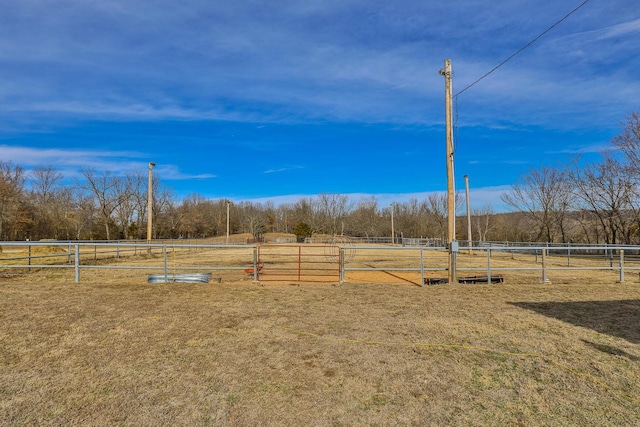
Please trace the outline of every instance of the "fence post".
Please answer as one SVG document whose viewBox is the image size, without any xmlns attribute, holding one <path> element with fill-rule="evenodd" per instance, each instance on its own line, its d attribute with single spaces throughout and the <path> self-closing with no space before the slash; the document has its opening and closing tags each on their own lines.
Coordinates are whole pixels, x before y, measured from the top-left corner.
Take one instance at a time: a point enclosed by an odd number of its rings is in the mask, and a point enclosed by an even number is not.
<svg viewBox="0 0 640 427">
<path fill-rule="evenodd" d="M 258 282 L 258 248 L 254 246 L 253 253 L 253 268 L 254 278 L 254 282 Z"/>
<path fill-rule="evenodd" d="M 491 264 L 491 248 L 490 246 L 487 250 L 487 283 L 490 284 L 492 283 Z"/>
<path fill-rule="evenodd" d="M 28 241 L 28 265 L 31 266 L 32 247 Z M 31 268 L 29 266 L 29 272 L 31 272 Z"/>
<path fill-rule="evenodd" d="M 71 244 L 68 244 L 68 264 L 71 264 Z"/>
<path fill-rule="evenodd" d="M 167 250 L 166 245 L 163 244 L 163 248 L 164 268 L 164 275 L 165 283 L 169 282 L 168 281 L 168 274 L 167 255 Z"/>
<path fill-rule="evenodd" d="M 624 249 L 620 249 L 619 252 L 619 256 L 620 256 L 619 260 L 620 264 L 620 283 L 623 283 L 624 281 Z"/>
<path fill-rule="evenodd" d="M 567 266 L 569 267 L 572 265 L 570 264 L 571 258 L 571 254 L 570 243 L 568 243 L 567 256 Z"/>
<path fill-rule="evenodd" d="M 118 240 L 116 244 L 116 259 L 119 259 L 120 257 L 120 241 Z"/>
<path fill-rule="evenodd" d="M 547 276 L 546 273 L 546 261 L 547 249 L 542 249 L 542 282 L 544 283 L 548 282 Z"/>
<path fill-rule="evenodd" d="M 340 284 L 343 284 L 345 279 L 344 262 L 344 250 L 341 246 L 339 249 L 339 259 L 340 279 Z"/>
<path fill-rule="evenodd" d="M 420 250 L 420 258 L 421 278 L 421 287 L 424 287 L 425 282 L 424 273 L 424 248 L 421 247 Z"/>
<path fill-rule="evenodd" d="M 301 279 L 301 246 L 298 246 L 298 281 L 302 280 Z"/>
<path fill-rule="evenodd" d="M 79 250 L 79 246 L 77 243 L 74 248 L 75 254 L 74 258 L 75 266 L 75 279 L 76 283 L 80 283 L 80 261 L 79 263 L 80 257 Z"/>
</svg>

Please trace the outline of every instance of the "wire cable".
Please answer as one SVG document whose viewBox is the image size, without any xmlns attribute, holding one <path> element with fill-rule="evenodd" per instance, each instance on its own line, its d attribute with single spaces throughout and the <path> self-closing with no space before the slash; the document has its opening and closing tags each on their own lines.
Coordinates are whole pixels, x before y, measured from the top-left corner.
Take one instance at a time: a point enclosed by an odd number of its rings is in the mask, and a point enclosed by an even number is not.
<svg viewBox="0 0 640 427">
<path fill-rule="evenodd" d="M 505 64 L 537 41 L 547 33 L 553 29 L 588 3 L 591 0 L 586 0 L 578 6 L 572 10 L 563 17 L 541 33 L 535 38 L 512 54 L 497 65 L 489 71 L 457 93 L 453 97 L 457 99 L 457 97 L 469 89 L 494 72 Z"/>
</svg>

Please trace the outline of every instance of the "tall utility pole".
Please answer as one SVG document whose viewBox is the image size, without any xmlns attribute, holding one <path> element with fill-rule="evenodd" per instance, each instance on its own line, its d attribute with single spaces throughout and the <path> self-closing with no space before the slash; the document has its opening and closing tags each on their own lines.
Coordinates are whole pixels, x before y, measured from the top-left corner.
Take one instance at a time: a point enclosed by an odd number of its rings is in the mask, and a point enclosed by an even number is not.
<svg viewBox="0 0 640 427">
<path fill-rule="evenodd" d="M 446 146 L 448 210 L 448 233 L 449 255 L 448 283 L 457 283 L 456 270 L 456 257 L 458 249 L 458 243 L 455 239 L 455 197 L 454 174 L 453 124 L 452 99 L 452 71 L 450 59 L 445 59 L 444 63 L 445 67 L 440 71 L 440 75 L 445 76 L 445 99 L 446 121 Z"/>
<path fill-rule="evenodd" d="M 472 255 L 472 237 L 471 220 L 470 205 L 469 184 L 469 180 L 468 175 L 464 175 L 465 182 L 466 202 L 467 229 L 467 233 L 468 243 L 467 242 L 468 249 L 468 253 Z"/>
<path fill-rule="evenodd" d="M 152 207 L 153 203 L 152 177 L 152 170 L 155 165 L 156 167 L 156 162 L 149 162 L 148 167 L 148 212 L 147 235 L 147 240 L 150 245 L 152 237 L 152 221 L 153 211 Z M 148 251 L 150 255 L 151 252 L 151 247 L 149 245 Z"/>
</svg>

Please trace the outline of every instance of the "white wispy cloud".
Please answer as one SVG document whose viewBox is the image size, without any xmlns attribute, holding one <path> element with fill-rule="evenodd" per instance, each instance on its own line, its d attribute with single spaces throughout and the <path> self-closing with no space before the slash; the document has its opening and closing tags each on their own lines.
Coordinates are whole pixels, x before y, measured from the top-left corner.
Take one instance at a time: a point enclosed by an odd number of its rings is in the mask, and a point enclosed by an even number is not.
<svg viewBox="0 0 640 427">
<path fill-rule="evenodd" d="M 608 151 L 612 150 L 614 148 L 611 144 L 607 142 L 606 142 L 581 146 L 569 147 L 564 148 L 557 150 L 551 150 L 545 151 L 545 154 L 599 154 Z"/>
<path fill-rule="evenodd" d="M 38 149 L 33 147 L 23 146 L 0 145 L 0 157 L 7 161 L 11 161 L 21 165 L 30 166 L 39 166 L 52 164 L 65 165 L 82 165 L 86 167 L 101 165 L 112 162 L 115 164 L 123 158 L 143 158 L 144 154 L 133 151 L 115 151 L 93 150 L 71 150 L 55 148 L 48 148 Z"/>
<path fill-rule="evenodd" d="M 227 111 L 223 109 L 203 109 L 166 105 L 157 105 L 154 101 L 146 104 L 138 103 L 132 103 L 132 99 L 121 99 L 116 101 L 96 103 L 90 100 L 85 101 L 79 100 L 68 102 L 17 102 L 4 108 L 4 111 L 10 114 L 21 113 L 35 113 L 41 116 L 46 113 L 82 119 L 91 119 L 100 118 L 100 120 L 131 121 L 186 120 L 220 120 L 245 122 L 253 122 L 267 119 L 277 121 L 275 117 L 271 117 L 267 114 L 256 114 L 248 112 Z"/>
<path fill-rule="evenodd" d="M 413 0 L 282 0 L 265 6 L 255 0 L 239 1 L 225 0 L 108 0 L 22 0 L 4 2 L 0 22 L 0 142 L 0 157 L 30 167 L 55 163 L 72 173 L 85 166 L 116 171 L 146 167 L 146 162 L 164 149 L 171 161 L 158 161 L 157 173 L 188 187 L 187 179 L 205 186 L 219 174 L 221 182 L 233 174 L 223 165 L 193 164 L 190 150 L 214 160 L 220 151 L 238 156 L 237 147 L 282 158 L 255 171 L 271 184 L 286 176 L 296 158 L 321 151 L 320 140 L 341 125 L 351 129 L 336 135 L 355 174 L 362 175 L 376 162 L 398 163 L 422 155 L 427 163 L 432 159 L 409 144 L 402 146 L 403 160 L 362 136 L 369 124 L 416 127 L 410 139 L 431 147 L 432 134 L 444 126 L 444 80 L 438 73 L 446 57 L 453 60 L 455 93 L 474 81 L 569 11 L 565 1 L 549 0 L 420 2 Z M 483 161 L 503 162 L 498 179 L 503 183 L 525 160 L 567 154 L 550 147 L 563 145 L 553 139 L 573 135 L 571 152 L 583 134 L 586 150 L 614 128 L 623 116 L 636 108 L 640 84 L 636 47 L 640 16 L 635 0 L 592 2 L 459 98 L 456 111 L 460 135 L 460 149 L 472 163 Z M 515 135 L 508 145 L 529 148 L 492 155 L 506 137 L 491 139 L 491 135 Z M 286 189 L 313 185 L 311 160 L 299 183 L 286 183 Z M 9 151 L 12 143 L 34 146 L 53 144 L 58 150 Z M 311 123 L 316 137 L 297 142 L 294 133 Z M 104 148 L 130 146 L 154 152 L 130 153 Z M 535 131 L 551 136 L 532 149 Z M 465 144 L 478 133 L 482 133 L 482 145 Z M 93 150 L 60 149 L 70 139 L 69 147 L 97 147 Z M 295 158 L 283 150 L 294 147 L 304 153 Z M 353 185 L 348 177 L 340 177 L 345 186 Z M 237 175 L 233 182 L 239 186 L 243 180 Z M 178 140 L 184 150 L 174 151 Z M 361 152 L 368 143 L 365 162 Z"/>
<path fill-rule="evenodd" d="M 124 174 L 134 171 L 147 171 L 150 156 L 145 153 L 133 151 L 116 151 L 50 148 L 40 149 L 22 146 L 0 145 L 0 158 L 4 161 L 13 163 L 27 169 L 52 166 L 64 174 L 66 178 L 72 178 L 80 176 L 83 169 L 90 168 L 100 171 L 107 171 L 119 174 Z M 192 174 L 182 171 L 177 166 L 169 164 L 157 165 L 156 171 L 163 179 L 172 180 L 198 180 L 216 178 L 216 174 Z"/>
<path fill-rule="evenodd" d="M 8 37 L 0 37 L 0 62 L 31 64 L 1 80 L 13 83 L 0 85 L 1 110 L 137 120 L 188 119 L 241 121 L 326 119 L 371 122 L 434 123 L 441 114 L 442 79 L 437 73 L 445 57 L 454 57 L 455 87 L 459 89 L 486 72 L 566 9 L 555 2 L 501 2 L 482 4 L 466 0 L 457 0 L 449 8 L 437 3 L 402 0 L 397 2 L 327 1 L 312 2 L 304 7 L 297 1 L 282 1 L 270 8 L 265 19 L 257 19 L 255 4 L 240 2 L 191 0 L 179 7 L 172 1 L 143 2 L 138 0 L 99 2 L 62 2 L 72 7 L 50 8 L 38 0 L 16 2 L 6 9 L 0 23 Z M 542 48 L 557 46 L 561 38 L 552 33 L 530 50 L 473 89 L 473 108 L 465 111 L 468 120 L 475 120 L 477 103 L 521 111 L 513 120 L 527 117 L 545 123 L 557 123 L 548 112 L 550 104 L 558 108 L 577 103 L 592 105 L 607 99 L 610 106 L 633 100 L 634 88 L 625 91 L 607 77 L 599 80 L 587 79 L 591 68 L 578 69 L 574 77 L 543 70 L 551 55 L 541 55 Z M 636 32 L 640 24 L 638 19 L 572 34 L 571 49 L 589 37 L 604 40 Z M 495 37 L 496 31 L 517 30 L 509 38 Z M 455 21 L 445 18 L 455 10 Z M 46 75 L 34 70 L 50 68 Z M 528 7 L 539 13 L 524 13 Z M 562 26 L 571 29 L 571 19 Z M 522 109 L 523 99 L 530 105 Z"/>
<path fill-rule="evenodd" d="M 584 42 L 589 39 L 594 40 L 606 40 L 623 36 L 629 36 L 635 33 L 640 33 L 640 18 L 638 18 L 614 25 L 589 31 L 579 32 L 571 35 L 570 38 L 576 39 L 580 39 Z"/>
<path fill-rule="evenodd" d="M 173 165 L 158 165 L 156 168 L 158 175 L 163 179 L 176 181 L 193 180 L 201 180 L 212 179 L 217 178 L 217 175 L 208 173 L 192 174 L 180 170 L 177 166 Z"/>
<path fill-rule="evenodd" d="M 263 173 L 266 174 L 279 173 L 293 170 L 302 169 L 304 168 L 301 166 L 294 166 L 292 167 L 285 167 L 274 169 L 269 169 L 264 171 Z"/>
</svg>

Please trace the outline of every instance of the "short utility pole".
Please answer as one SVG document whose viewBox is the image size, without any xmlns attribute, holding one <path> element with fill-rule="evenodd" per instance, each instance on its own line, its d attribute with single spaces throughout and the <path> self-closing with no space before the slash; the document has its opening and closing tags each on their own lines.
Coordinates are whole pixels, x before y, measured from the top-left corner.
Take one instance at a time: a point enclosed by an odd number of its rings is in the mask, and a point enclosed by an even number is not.
<svg viewBox="0 0 640 427">
<path fill-rule="evenodd" d="M 152 235 L 153 207 L 153 191 L 152 186 L 153 182 L 152 173 L 152 169 L 156 166 L 156 162 L 149 162 L 148 167 L 148 209 L 147 236 L 148 250 L 148 254 L 151 255 L 151 243 Z"/>
<path fill-rule="evenodd" d="M 227 246 L 229 244 L 230 232 L 230 208 L 231 202 L 229 201 L 227 201 L 226 220 L 226 242 Z"/>
<path fill-rule="evenodd" d="M 452 71 L 450 59 L 445 59 L 444 63 L 445 67 L 440 70 L 440 75 L 445 76 L 445 99 L 446 121 L 446 150 L 448 209 L 448 240 L 449 250 L 448 283 L 457 283 L 456 264 L 456 257 L 458 250 L 458 243 L 455 238 L 455 196 L 454 173 L 453 125 L 452 100 Z"/>
<path fill-rule="evenodd" d="M 470 204 L 469 183 L 469 179 L 468 175 L 464 175 L 465 183 L 466 205 L 467 227 L 467 234 L 468 244 L 467 242 L 468 249 L 468 253 L 472 255 L 472 238 L 471 219 Z"/>
<path fill-rule="evenodd" d="M 393 202 L 391 205 L 391 238 L 392 236 L 391 242 L 392 246 L 395 245 L 395 236 L 394 217 L 394 213 L 395 207 Z"/>
</svg>

